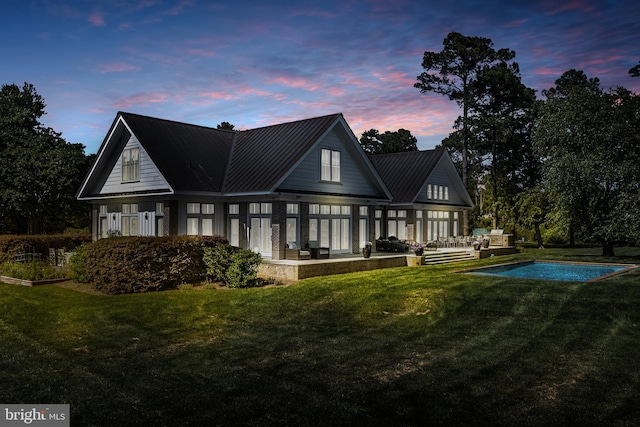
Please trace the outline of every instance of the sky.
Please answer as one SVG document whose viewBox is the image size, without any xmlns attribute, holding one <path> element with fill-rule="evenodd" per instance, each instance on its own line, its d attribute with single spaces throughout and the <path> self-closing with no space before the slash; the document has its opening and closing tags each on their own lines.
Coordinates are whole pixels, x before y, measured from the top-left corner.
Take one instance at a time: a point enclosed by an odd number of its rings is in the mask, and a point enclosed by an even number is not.
<svg viewBox="0 0 640 427">
<path fill-rule="evenodd" d="M 130 0 L 3 0 L 0 6 L 0 85 L 32 83 L 47 105 L 41 122 L 60 133 L 67 142 L 85 144 L 87 154 L 97 152 L 119 110 L 212 127 L 226 120 L 241 130 L 341 112 L 358 139 L 365 130 L 394 131 L 404 127 L 418 138 L 418 149 L 432 149 L 452 131 L 452 125 L 461 112 L 455 102 L 435 93 L 423 94 L 414 87 L 425 51 L 441 52 L 444 39 L 450 31 L 491 39 L 495 49 L 506 48 L 515 51 L 524 84 L 536 90 L 539 97 L 566 71 L 575 68 L 600 79 L 602 88 L 623 87 L 640 94 L 640 78 L 631 78 L 627 71 L 640 62 L 640 2 L 633 0 L 547 0 L 543 1 L 455 0 L 284 0 L 280 1 Z"/>
</svg>

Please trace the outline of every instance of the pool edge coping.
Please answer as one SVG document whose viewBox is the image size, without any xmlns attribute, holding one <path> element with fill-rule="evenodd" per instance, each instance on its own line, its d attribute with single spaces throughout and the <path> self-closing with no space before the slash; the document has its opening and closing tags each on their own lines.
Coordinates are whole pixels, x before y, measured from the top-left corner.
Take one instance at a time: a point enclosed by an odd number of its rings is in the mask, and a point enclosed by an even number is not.
<svg viewBox="0 0 640 427">
<path fill-rule="evenodd" d="M 624 269 L 591 279 L 590 279 L 582 283 L 591 283 L 606 279 L 617 275 L 625 273 L 640 267 L 640 265 L 636 264 L 615 263 L 595 262 L 572 261 L 558 260 L 542 260 L 530 259 L 528 260 L 518 261 L 496 264 L 480 267 L 470 268 L 454 271 L 454 273 L 468 273 L 488 268 L 500 267 L 524 264 L 543 263 L 554 263 L 595 265 L 625 267 Z M 533 280 L 540 280 L 538 279 L 530 279 Z"/>
</svg>

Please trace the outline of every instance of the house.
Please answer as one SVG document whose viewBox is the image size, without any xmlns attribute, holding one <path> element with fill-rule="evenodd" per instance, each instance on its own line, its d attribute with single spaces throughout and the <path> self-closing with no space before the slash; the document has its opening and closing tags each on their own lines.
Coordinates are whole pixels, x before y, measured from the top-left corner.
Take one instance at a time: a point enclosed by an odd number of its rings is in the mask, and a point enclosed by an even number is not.
<svg viewBox="0 0 640 427">
<path fill-rule="evenodd" d="M 472 203 L 446 151 L 435 150 L 367 157 L 341 113 L 243 131 L 228 131 L 123 112 L 119 112 L 99 149 L 94 162 L 76 197 L 92 205 L 92 230 L 94 240 L 114 234 L 127 236 L 206 235 L 223 235 L 232 245 L 251 249 L 273 259 L 284 259 L 288 245 L 330 248 L 331 253 L 358 253 L 366 242 L 381 236 L 395 235 L 401 239 L 424 241 L 440 236 L 459 235 L 461 211 L 472 208 Z"/>
</svg>

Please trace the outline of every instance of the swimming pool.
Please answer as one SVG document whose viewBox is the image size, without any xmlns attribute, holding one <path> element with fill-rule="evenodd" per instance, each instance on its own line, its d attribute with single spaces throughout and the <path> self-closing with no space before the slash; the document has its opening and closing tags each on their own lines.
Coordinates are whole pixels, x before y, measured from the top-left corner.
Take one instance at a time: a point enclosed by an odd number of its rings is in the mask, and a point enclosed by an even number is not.
<svg viewBox="0 0 640 427">
<path fill-rule="evenodd" d="M 581 282 L 588 282 L 600 280 L 629 270 L 638 266 L 627 264 L 600 264 L 576 263 L 553 261 L 528 261 L 467 270 L 463 272 L 473 274 L 519 278 Z"/>
</svg>

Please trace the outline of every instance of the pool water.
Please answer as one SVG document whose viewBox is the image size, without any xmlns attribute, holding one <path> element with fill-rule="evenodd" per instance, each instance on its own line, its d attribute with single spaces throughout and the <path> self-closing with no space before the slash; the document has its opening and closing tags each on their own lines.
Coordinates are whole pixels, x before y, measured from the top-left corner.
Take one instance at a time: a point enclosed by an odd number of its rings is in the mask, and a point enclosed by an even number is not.
<svg viewBox="0 0 640 427">
<path fill-rule="evenodd" d="M 565 281 L 584 282 L 598 280 L 607 276 L 635 267 L 631 265 L 608 264 L 592 264 L 538 261 L 521 263 L 508 264 L 471 270 L 467 273 L 486 275 L 507 277 Z"/>
</svg>

